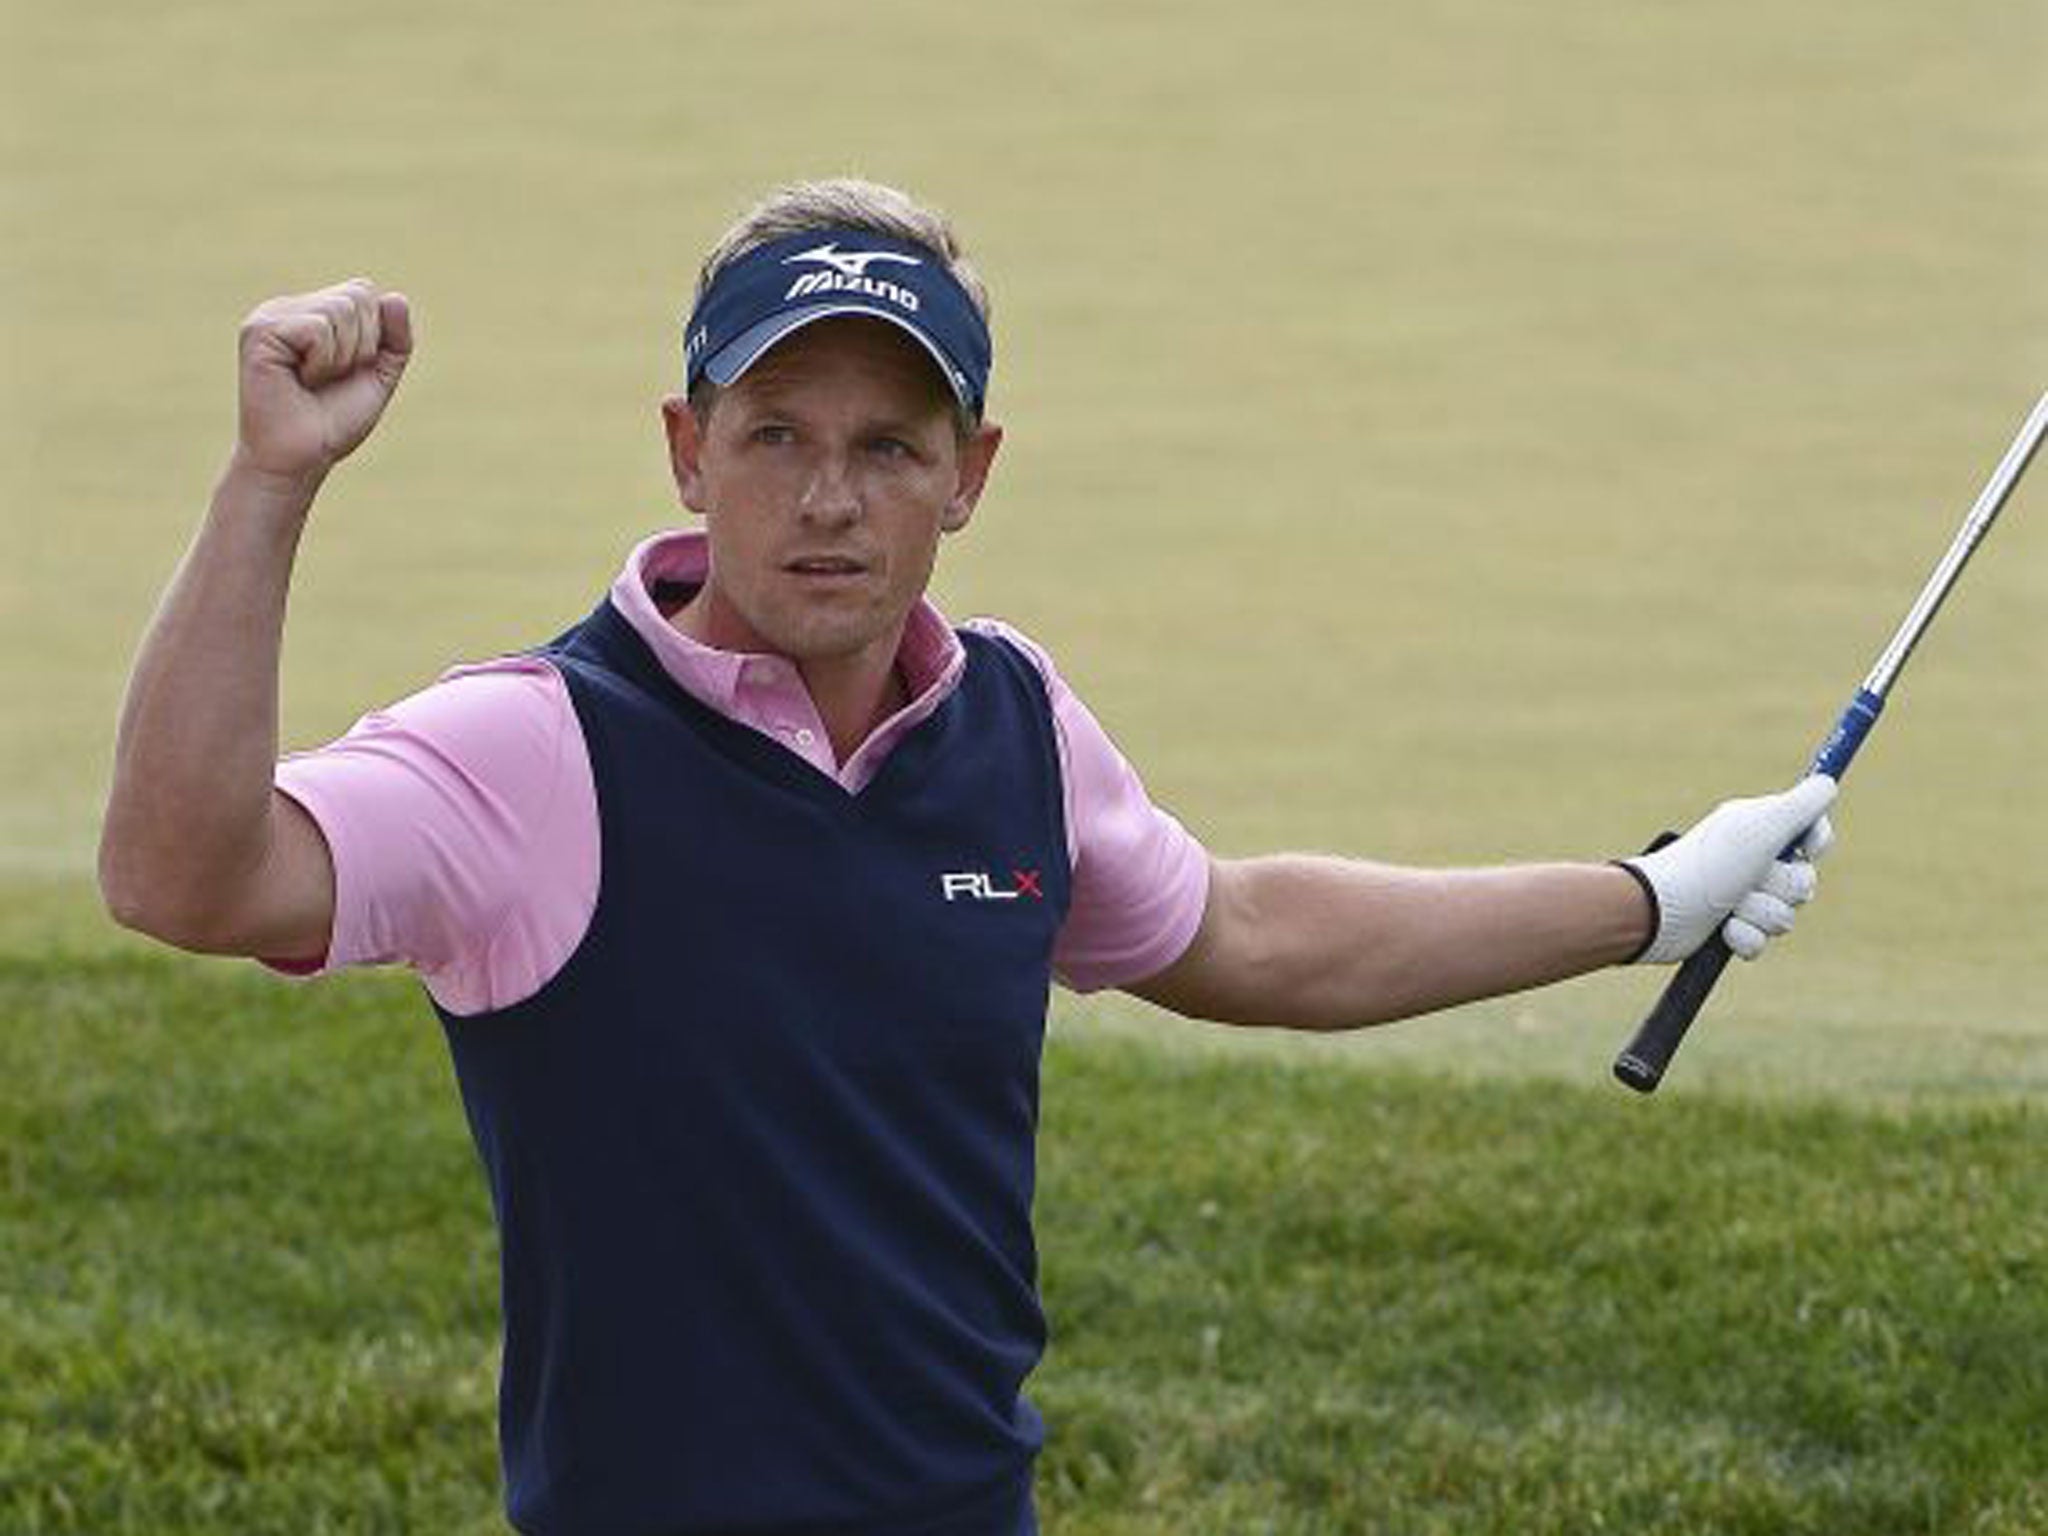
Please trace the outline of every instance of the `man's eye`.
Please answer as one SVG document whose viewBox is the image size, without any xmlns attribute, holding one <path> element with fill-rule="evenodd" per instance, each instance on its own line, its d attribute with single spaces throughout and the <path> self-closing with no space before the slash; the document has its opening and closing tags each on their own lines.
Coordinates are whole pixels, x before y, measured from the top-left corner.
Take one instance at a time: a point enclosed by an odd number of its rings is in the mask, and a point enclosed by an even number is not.
<svg viewBox="0 0 2048 1536">
<path fill-rule="evenodd" d="M 793 442 L 795 435 L 793 429 L 782 423 L 766 423 L 755 428 L 751 435 L 753 442 L 769 445 L 779 445 Z"/>
<path fill-rule="evenodd" d="M 871 449 L 879 455 L 886 458 L 906 458 L 915 456 L 915 451 L 910 444 L 898 438 L 885 436 L 872 439 Z"/>
</svg>

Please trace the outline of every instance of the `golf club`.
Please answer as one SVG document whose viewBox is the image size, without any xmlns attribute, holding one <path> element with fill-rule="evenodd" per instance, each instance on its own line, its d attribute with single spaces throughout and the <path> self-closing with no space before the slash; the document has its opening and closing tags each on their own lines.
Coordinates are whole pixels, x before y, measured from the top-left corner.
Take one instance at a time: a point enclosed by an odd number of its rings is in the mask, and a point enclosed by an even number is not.
<svg viewBox="0 0 2048 1536">
<path fill-rule="evenodd" d="M 1970 558 L 1990 528 L 2048 432 L 2048 392 L 2034 406 L 1904 620 L 1814 758 L 1809 771 L 1841 780 L 1880 714 L 1890 690 Z M 1685 960 L 1628 1046 L 1616 1059 L 1612 1071 L 1623 1084 L 1645 1095 L 1656 1089 L 1685 1034 L 1717 982 L 1732 953 L 1718 929 L 1707 943 Z M 1799 842 L 1795 839 L 1782 856 L 1793 857 Z"/>
</svg>

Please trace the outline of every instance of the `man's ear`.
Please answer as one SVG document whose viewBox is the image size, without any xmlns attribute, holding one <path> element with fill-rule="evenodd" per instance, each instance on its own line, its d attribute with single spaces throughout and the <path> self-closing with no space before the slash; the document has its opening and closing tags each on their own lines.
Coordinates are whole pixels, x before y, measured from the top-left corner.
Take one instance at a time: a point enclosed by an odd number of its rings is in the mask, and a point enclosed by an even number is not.
<svg viewBox="0 0 2048 1536">
<path fill-rule="evenodd" d="M 987 483 L 995 457 L 1003 439 L 1003 429 L 999 424 L 984 421 L 961 443 L 958 452 L 958 481 L 955 493 L 949 500 L 941 519 L 941 529 L 946 532 L 957 532 L 967 525 Z"/>
<path fill-rule="evenodd" d="M 661 404 L 672 472 L 682 504 L 691 511 L 702 514 L 704 498 L 703 473 L 701 462 L 704 440 L 701 424 L 685 396 L 671 395 L 664 398 Z"/>
</svg>

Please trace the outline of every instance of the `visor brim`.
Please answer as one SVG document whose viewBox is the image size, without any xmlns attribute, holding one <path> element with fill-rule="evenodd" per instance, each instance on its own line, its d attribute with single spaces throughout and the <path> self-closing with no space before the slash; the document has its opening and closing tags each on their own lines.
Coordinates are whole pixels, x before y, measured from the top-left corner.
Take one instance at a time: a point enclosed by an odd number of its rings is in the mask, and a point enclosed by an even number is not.
<svg viewBox="0 0 2048 1536">
<path fill-rule="evenodd" d="M 704 362 L 702 373 L 721 388 L 733 384 L 777 344 L 804 327 L 824 319 L 841 316 L 855 316 L 883 320 L 914 338 L 931 357 L 955 399 L 970 416 L 979 417 L 979 404 L 972 399 L 968 380 L 933 337 L 901 312 L 853 301 L 837 301 L 778 312 L 748 328 Z"/>
</svg>

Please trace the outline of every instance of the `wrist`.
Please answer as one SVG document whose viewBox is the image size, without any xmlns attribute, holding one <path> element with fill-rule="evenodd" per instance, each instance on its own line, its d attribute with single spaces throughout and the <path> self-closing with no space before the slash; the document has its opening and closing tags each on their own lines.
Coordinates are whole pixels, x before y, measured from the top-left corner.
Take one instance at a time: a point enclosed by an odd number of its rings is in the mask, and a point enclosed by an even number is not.
<svg viewBox="0 0 2048 1536">
<path fill-rule="evenodd" d="M 237 443 L 230 455 L 215 492 L 216 504 L 225 502 L 283 519 L 302 519 L 310 509 L 332 465 L 282 469 L 262 464 L 243 444 Z"/>
<path fill-rule="evenodd" d="M 1616 963 L 1635 964 L 1643 961 L 1655 944 L 1662 927 L 1662 907 L 1654 885 L 1633 859 L 1613 860 L 1611 866 L 1627 876 L 1636 892 L 1637 927 L 1628 948 Z"/>
</svg>

